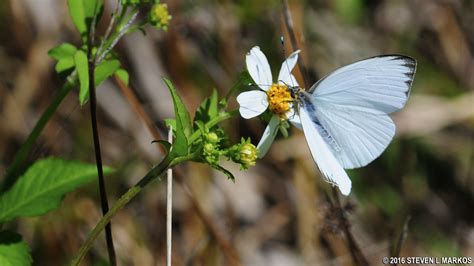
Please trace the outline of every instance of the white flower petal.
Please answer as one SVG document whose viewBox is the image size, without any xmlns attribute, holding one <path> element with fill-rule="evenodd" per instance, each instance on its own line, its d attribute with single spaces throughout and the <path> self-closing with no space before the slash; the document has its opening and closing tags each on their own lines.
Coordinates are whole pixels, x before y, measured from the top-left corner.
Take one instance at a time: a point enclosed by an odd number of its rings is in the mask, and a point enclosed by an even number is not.
<svg viewBox="0 0 474 266">
<path fill-rule="evenodd" d="M 302 130 L 301 119 L 300 121 L 300 116 L 295 112 L 293 107 L 291 107 L 286 114 L 287 119 L 289 120 L 291 124 L 295 126 L 297 128 L 301 130 Z"/>
<path fill-rule="evenodd" d="M 258 142 L 257 148 L 259 151 L 259 158 L 263 158 L 264 156 L 268 151 L 276 136 L 278 130 L 279 122 L 280 124 L 280 119 L 277 115 L 273 115 L 266 128 L 259 143 Z"/>
<path fill-rule="evenodd" d="M 242 117 L 246 119 L 252 118 L 257 116 L 264 112 L 268 108 L 267 96 L 265 92 L 258 90 L 243 92 L 238 95 L 236 99 L 240 106 L 239 111 Z"/>
<path fill-rule="evenodd" d="M 298 85 L 295 78 L 291 73 L 297 62 L 298 56 L 300 52 L 300 50 L 298 50 L 294 52 L 282 63 L 278 77 L 278 81 L 280 84 L 283 83 L 289 86 L 298 86 Z"/>
<path fill-rule="evenodd" d="M 246 61 L 247 69 L 254 81 L 259 87 L 265 91 L 267 91 L 272 84 L 272 76 L 270 67 L 266 57 L 265 56 L 258 46 L 254 46 L 246 56 Z"/>
</svg>

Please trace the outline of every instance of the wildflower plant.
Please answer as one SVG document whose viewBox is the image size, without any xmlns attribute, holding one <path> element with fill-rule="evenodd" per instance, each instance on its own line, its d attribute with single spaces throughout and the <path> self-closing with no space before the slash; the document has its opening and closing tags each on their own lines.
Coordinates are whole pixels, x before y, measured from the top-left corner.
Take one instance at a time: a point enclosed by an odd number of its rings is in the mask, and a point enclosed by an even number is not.
<svg viewBox="0 0 474 266">
<path fill-rule="evenodd" d="M 225 174 L 230 180 L 235 181 L 233 174 L 221 165 L 222 159 L 236 163 L 243 170 L 255 165 L 259 152 L 248 137 L 233 145 L 220 123 L 237 115 L 237 110 L 227 111 L 227 98 L 219 100 L 216 90 L 204 100 L 196 112 L 193 120 L 171 81 L 164 78 L 163 81 L 172 97 L 174 106 L 175 118 L 165 121 L 172 128 L 173 141 L 155 140 L 165 149 L 165 156 L 139 182 L 120 197 L 109 209 L 107 201 L 106 186 L 104 176 L 114 172 L 113 168 L 102 166 L 96 114 L 96 98 L 95 91 L 106 79 L 114 77 L 127 86 L 130 78 L 113 49 L 120 39 L 130 33 L 144 30 L 147 25 L 157 29 L 166 31 L 172 21 L 166 4 L 159 1 L 122 0 L 117 2 L 116 8 L 111 15 L 108 28 L 101 36 L 97 36 L 96 26 L 102 15 L 105 3 L 101 0 L 67 0 L 69 11 L 73 23 L 81 38 L 82 44 L 63 43 L 50 50 L 49 55 L 56 60 L 55 70 L 64 81 L 64 85 L 42 115 L 29 136 L 15 156 L 8 170 L 1 187 L 0 202 L 0 225 L 21 217 L 42 215 L 58 207 L 65 194 L 98 178 L 104 216 L 90 233 L 71 265 L 79 265 L 101 231 L 105 229 L 110 265 L 116 265 L 115 253 L 111 233 L 110 221 L 113 216 L 153 180 L 161 180 L 161 176 L 166 170 L 184 162 L 193 162 L 204 163 Z M 24 172 L 25 160 L 38 137 L 45 126 L 65 97 L 77 87 L 79 105 L 90 104 L 90 109 L 96 159 L 96 166 L 58 158 L 49 158 L 37 161 Z M 28 246 L 17 233 L 9 231 L 0 231 L 0 264 L 13 265 L 31 265 L 32 261 Z M 145 9 L 147 14 L 139 16 Z M 243 84 L 240 79 L 237 84 Z"/>
</svg>

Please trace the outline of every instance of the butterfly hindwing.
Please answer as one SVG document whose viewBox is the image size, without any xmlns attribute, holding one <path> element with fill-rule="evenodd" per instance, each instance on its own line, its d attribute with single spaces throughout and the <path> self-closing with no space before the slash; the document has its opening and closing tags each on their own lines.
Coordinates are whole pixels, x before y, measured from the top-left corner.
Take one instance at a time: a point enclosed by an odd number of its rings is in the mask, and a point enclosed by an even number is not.
<svg viewBox="0 0 474 266">
<path fill-rule="evenodd" d="M 315 162 L 324 178 L 329 182 L 338 186 L 342 194 L 347 195 L 351 192 L 351 181 L 346 173 L 334 156 L 326 143 L 323 139 L 318 130 L 316 121 L 314 119 L 304 108 L 299 108 L 299 113 L 305 137 L 307 141 L 310 151 Z"/>
</svg>

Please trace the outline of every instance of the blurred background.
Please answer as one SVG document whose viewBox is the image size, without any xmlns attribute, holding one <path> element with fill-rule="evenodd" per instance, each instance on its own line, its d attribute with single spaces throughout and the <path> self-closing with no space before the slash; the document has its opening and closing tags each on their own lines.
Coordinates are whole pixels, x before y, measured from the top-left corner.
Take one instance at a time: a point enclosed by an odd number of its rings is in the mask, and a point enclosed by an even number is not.
<svg viewBox="0 0 474 266">
<path fill-rule="evenodd" d="M 411 96 L 405 109 L 392 115 L 397 127 L 396 137 L 382 156 L 365 168 L 348 171 L 354 188 L 349 197 L 340 198 L 352 236 L 369 262 L 375 266 L 396 247 L 400 237 L 404 238 L 400 256 L 474 256 L 474 1 L 449 0 L 415 1 L 334 0 L 307 1 L 289 0 L 289 9 L 294 21 L 294 29 L 311 84 L 331 70 L 360 59 L 386 53 L 400 53 L 416 58 L 418 65 Z M 146 118 L 163 131 L 163 119 L 173 117 L 171 99 L 160 77 L 168 77 L 173 81 L 191 112 L 216 88 L 222 98 L 228 92 L 245 66 L 245 55 L 254 45 L 260 45 L 275 72 L 285 57 L 279 36 L 289 39 L 283 14 L 285 9 L 281 0 L 201 1 L 175 0 L 167 1 L 172 17 L 168 32 L 151 29 L 130 35 L 120 42 L 116 51 L 131 76 L 131 89 L 120 88 L 113 79 L 103 84 L 98 91 L 100 133 L 105 164 L 118 169 L 118 173 L 107 178 L 109 201 L 113 202 L 163 157 L 157 145 L 150 142 L 157 137 L 145 124 Z M 289 139 L 278 138 L 266 157 L 246 172 L 226 163 L 236 176 L 235 184 L 205 165 L 188 164 L 181 168 L 174 184 L 173 235 L 173 265 L 353 265 L 342 222 L 329 185 L 320 178 L 301 131 L 292 130 Z M 0 0 L 0 172 L 2 177 L 16 152 L 63 83 L 54 72 L 54 62 L 47 54 L 48 50 L 64 41 L 78 44 L 80 40 L 68 15 L 66 1 L 58 0 Z M 31 247 L 35 265 L 66 265 L 101 216 L 97 184 L 91 184 L 65 197 L 62 207 L 44 217 L 21 219 L 6 226 L 20 232 Z M 121 265 L 163 265 L 165 261 L 165 183 L 153 182 L 112 220 L 116 251 Z M 65 100 L 40 137 L 29 157 L 30 162 L 49 155 L 95 163 L 89 109 L 78 105 L 78 90 L 74 90 Z M 224 125 L 234 141 L 249 136 L 257 143 L 266 125 L 257 119 L 245 120 L 236 118 Z M 104 236 L 100 237 L 83 265 L 106 265 L 107 257 Z M 99 25 L 99 34 L 104 32 L 115 1 L 106 1 L 106 11 Z M 285 51 L 292 52 L 291 43 L 287 40 Z M 237 109 L 234 94 L 230 106 Z M 296 71 L 297 78 L 302 85 L 301 73 Z"/>
</svg>

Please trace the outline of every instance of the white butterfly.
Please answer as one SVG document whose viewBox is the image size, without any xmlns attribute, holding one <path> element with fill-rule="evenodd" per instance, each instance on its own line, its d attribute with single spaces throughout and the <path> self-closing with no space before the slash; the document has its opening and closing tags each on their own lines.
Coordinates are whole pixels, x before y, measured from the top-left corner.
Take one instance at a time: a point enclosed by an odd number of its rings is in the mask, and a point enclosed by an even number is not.
<svg viewBox="0 0 474 266">
<path fill-rule="evenodd" d="M 387 148 L 395 133 L 395 125 L 388 114 L 401 109 L 408 99 L 416 68 L 416 61 L 409 57 L 401 55 L 382 55 L 360 61 L 340 68 L 329 74 L 317 82 L 307 92 L 296 86 L 286 86 L 294 100 L 290 107 L 294 110 L 292 120 L 300 120 L 312 156 L 324 178 L 329 182 L 338 186 L 343 195 L 349 195 L 351 188 L 351 181 L 344 169 L 350 169 L 364 166 L 376 159 Z M 256 109 L 239 100 L 241 113 L 246 113 L 247 108 Z M 268 64 L 262 53 L 259 57 L 257 64 Z M 271 121 L 265 132 L 272 132 L 277 131 L 272 126 Z M 261 69 L 262 67 L 248 66 L 253 62 L 247 59 L 247 68 Z M 261 81 L 250 73 L 257 85 Z M 287 73 L 292 71 L 288 66 Z M 259 76 L 263 76 L 260 70 Z"/>
</svg>

